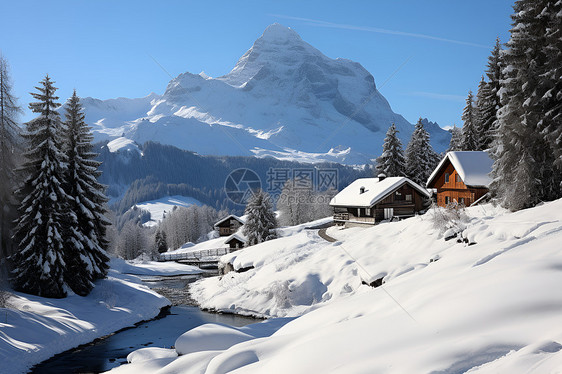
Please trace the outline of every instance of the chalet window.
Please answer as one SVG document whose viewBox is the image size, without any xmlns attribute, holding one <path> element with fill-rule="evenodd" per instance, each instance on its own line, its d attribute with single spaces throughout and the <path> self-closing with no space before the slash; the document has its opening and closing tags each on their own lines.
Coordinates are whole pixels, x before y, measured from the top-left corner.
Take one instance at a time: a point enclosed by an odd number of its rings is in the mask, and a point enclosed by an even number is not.
<svg viewBox="0 0 562 374">
<path fill-rule="evenodd" d="M 445 196 L 445 203 L 446 205 L 450 203 L 450 197 L 449 196 Z"/>
<path fill-rule="evenodd" d="M 456 182 L 459 183 L 461 182 L 461 179 L 459 174 L 456 174 L 455 179 Z"/>
<path fill-rule="evenodd" d="M 384 208 L 384 219 L 392 219 L 393 217 L 393 208 Z"/>
<path fill-rule="evenodd" d="M 445 173 L 445 183 L 449 183 L 449 177 L 450 177 L 449 173 Z"/>
<path fill-rule="evenodd" d="M 371 216 L 371 210 L 370 208 L 366 208 L 365 211 L 365 215 L 367 216 Z"/>
<path fill-rule="evenodd" d="M 465 205 L 465 198 L 462 197 L 459 199 L 459 203 L 463 205 Z"/>
<path fill-rule="evenodd" d="M 406 196 L 405 194 L 406 201 L 407 201 L 411 202 L 412 200 L 412 196 L 411 194 L 407 194 Z"/>
</svg>

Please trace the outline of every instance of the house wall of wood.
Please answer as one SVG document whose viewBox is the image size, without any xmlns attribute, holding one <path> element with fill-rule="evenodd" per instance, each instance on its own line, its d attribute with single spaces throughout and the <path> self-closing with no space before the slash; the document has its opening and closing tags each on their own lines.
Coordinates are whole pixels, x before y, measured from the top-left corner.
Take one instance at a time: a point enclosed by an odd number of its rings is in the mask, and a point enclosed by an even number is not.
<svg viewBox="0 0 562 374">
<path fill-rule="evenodd" d="M 377 204 L 375 206 L 375 219 L 378 221 L 385 219 L 385 209 L 391 208 L 393 209 L 392 216 L 404 217 L 413 216 L 423 208 L 423 196 L 413 188 L 407 184 L 405 184 Z"/>
<path fill-rule="evenodd" d="M 436 202 L 438 206 L 445 207 L 449 203 L 455 202 L 464 204 L 465 206 L 469 206 L 488 192 L 488 188 L 483 188 L 469 187 L 465 185 L 460 176 L 454 168 L 450 161 L 447 160 L 436 177 L 428 187 L 437 189 L 437 200 Z M 448 174 L 448 182 L 446 180 Z"/>
<path fill-rule="evenodd" d="M 236 232 L 240 227 L 241 223 L 237 220 L 233 218 L 231 218 L 215 226 L 218 228 L 219 234 L 221 236 L 229 236 Z"/>
<path fill-rule="evenodd" d="M 241 241 L 236 238 L 232 238 L 228 243 L 229 247 L 232 251 L 235 250 L 239 249 L 244 248 L 245 244 L 245 243 Z"/>
</svg>

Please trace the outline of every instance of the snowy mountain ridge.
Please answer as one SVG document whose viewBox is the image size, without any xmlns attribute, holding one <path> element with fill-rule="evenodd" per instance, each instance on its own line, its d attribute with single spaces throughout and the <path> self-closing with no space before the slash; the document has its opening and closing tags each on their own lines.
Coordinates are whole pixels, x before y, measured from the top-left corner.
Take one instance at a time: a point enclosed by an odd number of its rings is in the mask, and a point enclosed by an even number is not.
<svg viewBox="0 0 562 374">
<path fill-rule="evenodd" d="M 414 127 L 400 115 L 393 112 L 388 102 L 377 89 L 373 76 L 358 63 L 345 59 L 331 59 L 304 41 L 294 30 L 275 23 L 268 27 L 228 74 L 214 79 L 204 74 L 183 73 L 170 81 L 163 95 L 151 94 L 143 98 L 100 100 L 89 98 L 83 100 L 87 122 L 92 125 L 96 141 L 111 140 L 122 136 L 141 144 L 150 140 L 193 151 L 202 155 L 265 156 L 310 162 L 335 161 L 347 164 L 364 164 L 380 154 L 385 133 L 390 123 L 395 123 L 405 146 Z M 447 147 L 450 134 L 436 126 L 428 126 L 436 151 L 442 151 Z"/>
</svg>

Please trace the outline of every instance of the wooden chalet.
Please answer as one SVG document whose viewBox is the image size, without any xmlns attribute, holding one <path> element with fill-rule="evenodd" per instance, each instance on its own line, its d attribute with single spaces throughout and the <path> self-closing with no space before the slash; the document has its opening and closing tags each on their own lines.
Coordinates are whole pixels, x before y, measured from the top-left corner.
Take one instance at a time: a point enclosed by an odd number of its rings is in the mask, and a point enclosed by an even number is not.
<svg viewBox="0 0 562 374">
<path fill-rule="evenodd" d="M 233 251 L 243 248 L 247 245 L 247 240 L 244 236 L 239 234 L 240 233 L 236 233 L 227 238 L 224 243 L 229 246 L 230 250 Z"/>
<path fill-rule="evenodd" d="M 466 206 L 472 205 L 488 193 L 488 188 L 491 181 L 489 174 L 492 170 L 493 162 L 487 153 L 482 151 L 458 151 L 456 152 L 448 152 L 430 176 L 427 182 L 427 188 L 436 190 L 436 201 L 438 206 L 445 207 L 450 203 L 457 203 Z"/>
<path fill-rule="evenodd" d="M 220 236 L 228 236 L 232 235 L 237 232 L 240 227 L 246 223 L 241 218 L 235 215 L 230 215 L 215 223 L 214 228 L 218 231 Z"/>
<path fill-rule="evenodd" d="M 338 225 L 352 224 L 367 224 L 372 225 L 385 219 L 402 218 L 410 217 L 423 210 L 425 200 L 429 199 L 430 195 L 428 191 L 406 177 L 386 177 L 382 174 L 377 178 L 364 178 L 358 179 L 341 191 L 329 202 L 334 209 L 334 220 Z"/>
</svg>

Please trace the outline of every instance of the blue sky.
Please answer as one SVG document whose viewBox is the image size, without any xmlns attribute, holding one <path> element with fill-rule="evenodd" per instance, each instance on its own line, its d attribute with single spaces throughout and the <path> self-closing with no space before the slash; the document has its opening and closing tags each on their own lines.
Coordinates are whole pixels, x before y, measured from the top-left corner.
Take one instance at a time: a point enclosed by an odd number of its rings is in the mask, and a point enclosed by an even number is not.
<svg viewBox="0 0 562 374">
<path fill-rule="evenodd" d="M 342 57 L 359 62 L 374 76 L 377 86 L 395 111 L 413 123 L 421 116 L 437 122 L 443 127 L 462 123 L 460 117 L 467 92 L 471 89 L 475 91 L 496 38 L 505 43 L 508 39 L 513 1 L 497 0 L 451 1 L 447 0 L 373 1 L 165 1 L 55 1 L 2 1 L 0 10 L 5 15 L 0 25 L 0 50 L 10 64 L 15 93 L 26 112 L 23 119 L 31 119 L 27 106 L 32 97 L 28 94 L 47 73 L 55 80 L 62 103 L 76 87 L 79 96 L 90 96 L 102 99 L 118 97 L 141 97 L 153 92 L 162 94 L 170 78 L 187 71 L 197 73 L 203 71 L 214 77 L 226 74 L 269 24 L 277 22 L 294 29 L 306 41 L 331 58 Z"/>
</svg>

